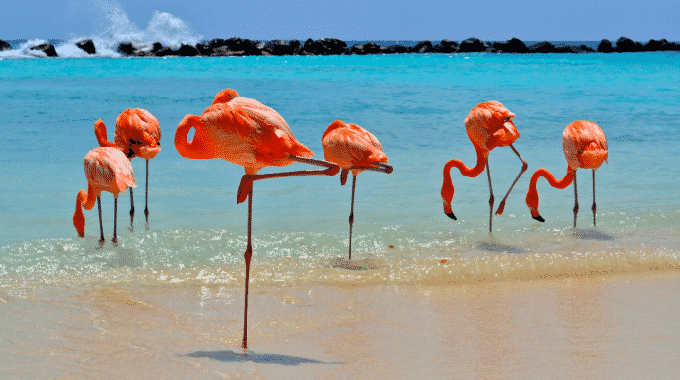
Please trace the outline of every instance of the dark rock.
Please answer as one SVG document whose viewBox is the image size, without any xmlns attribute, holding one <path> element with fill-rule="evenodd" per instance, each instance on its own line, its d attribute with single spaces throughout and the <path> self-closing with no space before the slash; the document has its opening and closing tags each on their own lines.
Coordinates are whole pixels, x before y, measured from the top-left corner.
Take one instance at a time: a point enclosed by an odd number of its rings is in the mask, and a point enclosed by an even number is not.
<svg viewBox="0 0 680 380">
<path fill-rule="evenodd" d="M 446 39 L 445 39 L 440 42 L 440 43 L 433 46 L 433 50 L 436 52 L 443 53 L 453 53 L 457 51 L 459 46 L 457 42 Z"/>
<path fill-rule="evenodd" d="M 307 40 L 304 45 L 304 51 L 311 53 L 315 55 L 338 55 L 343 54 L 347 51 L 346 47 L 347 47 L 346 43 L 340 40 L 328 38 L 314 41 L 310 39 Z"/>
<path fill-rule="evenodd" d="M 58 56 L 55 49 L 53 45 L 48 43 L 44 43 L 39 45 L 31 47 L 30 49 L 33 50 L 43 51 L 47 56 L 48 57 L 56 57 Z"/>
<path fill-rule="evenodd" d="M 597 47 L 597 51 L 603 53 L 610 53 L 615 51 L 612 45 L 611 41 L 607 40 L 608 39 L 604 39 L 602 40 L 601 40 Z"/>
<path fill-rule="evenodd" d="M 572 46 L 572 50 L 576 53 L 586 53 L 595 52 L 595 50 L 594 49 L 583 44 L 576 46 Z"/>
<path fill-rule="evenodd" d="M 228 48 L 230 47 L 227 46 L 222 46 L 214 49 L 212 54 L 210 55 L 213 56 L 244 56 L 249 55 L 243 50 L 235 51 Z"/>
<path fill-rule="evenodd" d="M 543 41 L 528 47 L 528 52 L 531 53 L 557 53 L 559 49 L 556 49 L 554 45 L 549 42 L 545 41 Z"/>
<path fill-rule="evenodd" d="M 351 54 L 365 55 L 366 54 L 377 54 L 381 53 L 381 47 L 375 43 L 370 42 L 365 44 L 356 44 L 349 48 L 348 53 Z"/>
<path fill-rule="evenodd" d="M 458 52 L 466 53 L 473 52 L 483 52 L 487 50 L 487 46 L 485 46 L 483 42 L 477 38 L 473 37 L 465 40 L 461 42 Z"/>
<path fill-rule="evenodd" d="M 657 40 L 650 39 L 644 46 L 643 51 L 675 51 L 680 50 L 679 45 L 673 42 L 669 42 L 665 39 Z"/>
<path fill-rule="evenodd" d="M 95 46 L 92 40 L 90 39 L 85 39 L 87 40 L 82 40 L 76 43 L 76 46 L 80 48 L 84 51 L 89 54 L 95 54 L 96 52 Z"/>
<path fill-rule="evenodd" d="M 524 42 L 516 38 L 512 38 L 511 40 L 504 42 L 495 42 L 491 44 L 496 50 L 501 51 L 505 53 L 528 53 L 528 49 Z"/>
<path fill-rule="evenodd" d="M 573 46 L 569 45 L 558 45 L 556 46 L 555 47 L 556 53 L 576 53 L 576 52 Z"/>
<path fill-rule="evenodd" d="M 137 57 L 152 57 L 156 56 L 155 54 L 149 51 L 140 50 L 136 50 L 132 55 L 132 56 Z"/>
<path fill-rule="evenodd" d="M 266 43 L 261 51 L 270 53 L 272 55 L 282 56 L 285 55 L 292 55 L 299 54 L 301 48 L 301 44 L 299 40 L 285 41 L 287 40 L 273 40 Z"/>
<path fill-rule="evenodd" d="M 408 52 L 408 48 L 402 45 L 400 45 L 394 44 L 396 45 L 391 45 L 387 47 L 390 53 L 394 53 L 401 54 L 406 53 Z"/>
<path fill-rule="evenodd" d="M 6 50 L 10 50 L 12 49 L 10 44 L 7 42 L 3 40 L 0 40 L 0 51 Z"/>
<path fill-rule="evenodd" d="M 124 55 L 132 55 L 136 50 L 130 42 L 123 42 L 119 44 L 116 50 L 116 51 Z"/>
<path fill-rule="evenodd" d="M 182 44 L 178 50 L 176 51 L 177 55 L 186 57 L 187 56 L 195 56 L 199 55 L 199 50 L 195 47 L 190 45 Z"/>
<path fill-rule="evenodd" d="M 641 43 L 630 39 L 625 37 L 620 37 L 616 42 L 616 52 L 638 52 L 643 50 L 643 47 Z"/>
<path fill-rule="evenodd" d="M 429 53 L 434 52 L 433 46 L 431 42 L 429 41 L 420 41 L 414 46 L 410 48 L 409 47 L 409 52 L 418 53 Z"/>
</svg>

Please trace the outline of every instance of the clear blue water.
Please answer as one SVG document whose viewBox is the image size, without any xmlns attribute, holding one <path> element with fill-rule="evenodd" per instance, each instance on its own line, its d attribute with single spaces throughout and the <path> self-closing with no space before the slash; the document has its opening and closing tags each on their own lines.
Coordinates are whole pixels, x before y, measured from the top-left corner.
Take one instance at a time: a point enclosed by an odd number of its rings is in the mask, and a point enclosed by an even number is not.
<svg viewBox="0 0 680 380">
<path fill-rule="evenodd" d="M 458 268 L 431 281 L 461 282 L 467 265 L 477 277 L 533 265 L 533 272 L 594 267 L 601 271 L 619 272 L 637 265 L 677 267 L 680 248 L 679 136 L 680 55 L 643 53 L 562 55 L 422 54 L 370 56 L 186 58 L 84 58 L 0 60 L 0 101 L 5 111 L 0 121 L 0 177 L 3 181 L 0 215 L 0 283 L 87 281 L 105 276 L 143 281 L 182 281 L 207 277 L 227 283 L 241 272 L 246 230 L 247 204 L 236 205 L 236 191 L 243 168 L 221 160 L 190 160 L 180 157 L 172 144 L 176 127 L 185 114 L 200 114 L 219 91 L 230 87 L 277 110 L 290 125 L 296 137 L 322 159 L 321 135 L 336 118 L 361 125 L 379 138 L 394 170 L 393 174 L 363 173 L 357 179 L 354 257 L 379 260 L 385 269 L 372 277 L 420 281 L 441 258 L 461 263 Z M 311 177 L 258 181 L 255 186 L 253 220 L 256 259 L 267 268 L 255 281 L 338 279 L 327 268 L 329 260 L 346 254 L 351 185 L 340 187 L 339 178 Z M 135 231 L 128 232 L 129 195 L 119 197 L 118 222 L 120 245 L 97 245 L 99 230 L 96 208 L 86 212 L 86 239 L 78 239 L 72 223 L 76 193 L 87 185 L 83 170 L 83 156 L 97 145 L 92 124 L 101 117 L 113 133 L 116 116 L 126 108 L 146 108 L 161 121 L 163 150 L 150 164 L 150 231 L 144 230 L 144 161 L 131 160 L 137 178 Z M 453 172 L 456 194 L 453 205 L 458 222 L 444 216 L 440 194 L 443 164 L 454 157 L 474 166 L 475 153 L 462 122 L 476 103 L 496 99 L 516 114 L 515 123 L 522 135 L 515 146 L 530 166 L 507 201 L 504 215 L 494 218 L 494 239 L 488 237 L 488 188 L 486 174 L 470 179 Z M 562 131 L 571 121 L 586 119 L 598 123 L 607 135 L 610 161 L 597 171 L 598 226 L 592 228 L 592 173 L 579 170 L 580 211 L 577 232 L 572 231 L 573 187 L 559 191 L 539 182 L 540 209 L 547 222 L 542 225 L 531 218 L 524 200 L 532 172 L 543 166 L 561 177 L 567 168 L 561 145 Z M 490 154 L 491 173 L 497 204 L 520 169 L 520 162 L 508 147 Z M 105 194 L 102 198 L 105 237 L 110 240 L 113 227 L 113 199 Z M 479 262 L 486 262 L 491 269 L 479 269 Z M 290 169 L 305 169 L 298 163 Z"/>
</svg>

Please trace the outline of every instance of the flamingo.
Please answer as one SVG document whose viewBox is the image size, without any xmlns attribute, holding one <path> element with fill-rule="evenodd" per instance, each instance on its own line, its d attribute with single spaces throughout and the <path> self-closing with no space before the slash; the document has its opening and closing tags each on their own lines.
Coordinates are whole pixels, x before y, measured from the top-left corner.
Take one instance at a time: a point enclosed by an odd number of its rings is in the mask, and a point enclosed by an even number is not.
<svg viewBox="0 0 680 380">
<path fill-rule="evenodd" d="M 216 95 L 212 103 L 200 116 L 186 115 L 177 128 L 174 142 L 178 152 L 183 157 L 193 159 L 204 159 L 219 158 L 244 167 L 245 173 L 241 180 L 237 194 L 237 203 L 242 203 L 248 197 L 248 241 L 244 256 L 246 265 L 245 286 L 243 349 L 247 351 L 247 326 L 249 277 L 252 254 L 251 234 L 253 182 L 257 180 L 290 176 L 335 175 L 339 172 L 339 166 L 320 160 L 309 159 L 315 153 L 296 140 L 290 128 L 283 118 L 274 110 L 253 99 L 242 97 L 233 89 L 225 89 Z M 326 167 L 326 170 L 288 172 L 258 175 L 260 169 L 270 166 L 286 166 L 297 162 Z M 192 142 L 187 142 L 187 135 L 191 128 L 195 130 Z"/>
<path fill-rule="evenodd" d="M 352 234 L 354 201 L 356 178 L 358 174 L 365 170 L 370 170 L 390 174 L 393 170 L 392 166 L 386 165 L 388 159 L 383 151 L 380 143 L 374 135 L 358 125 L 337 120 L 329 125 L 322 137 L 322 144 L 324 151 L 324 158 L 328 161 L 337 164 L 341 169 L 341 186 L 345 184 L 350 170 L 352 170 L 353 177 L 351 205 L 351 212 L 349 218 L 349 260 L 351 260 Z"/>
<path fill-rule="evenodd" d="M 489 204 L 490 208 L 489 217 L 489 233 L 492 233 L 492 223 L 494 199 L 488 161 L 489 152 L 497 147 L 509 146 L 518 157 L 522 164 L 521 170 L 498 207 L 496 214 L 501 215 L 504 209 L 505 203 L 514 186 L 529 166 L 512 144 L 521 136 L 512 121 L 515 115 L 497 101 L 487 101 L 479 104 L 473 108 L 465 120 L 465 124 L 468 135 L 475 148 L 477 159 L 476 165 L 472 168 L 467 168 L 462 161 L 454 159 L 450 160 L 445 164 L 443 173 L 444 177 L 441 193 L 443 200 L 444 213 L 452 219 L 456 220 L 451 204 L 454 193 L 454 187 L 452 183 L 450 172 L 453 167 L 458 168 L 463 176 L 477 177 L 486 167 L 490 193 Z"/>
<path fill-rule="evenodd" d="M 127 109 L 120 114 L 116 120 L 116 128 L 114 134 L 114 143 L 107 141 L 107 131 L 104 122 L 100 119 L 95 122 L 95 134 L 101 147 L 112 147 L 120 149 L 129 159 L 136 157 L 140 157 L 146 160 L 145 213 L 146 227 L 148 230 L 148 189 L 149 159 L 153 158 L 160 152 L 161 148 L 160 142 L 161 136 L 161 131 L 158 120 L 149 112 L 143 109 L 134 108 L 136 109 Z M 133 192 L 130 188 L 130 231 L 133 230 L 134 207 Z"/>
<path fill-rule="evenodd" d="M 102 224 L 100 195 L 102 191 L 107 191 L 112 193 L 114 197 L 114 226 L 112 242 L 117 243 L 116 223 L 117 219 L 117 199 L 119 193 L 124 193 L 127 188 L 131 189 L 136 186 L 133 170 L 129 161 L 119 149 L 111 147 L 99 147 L 88 152 L 84 159 L 84 165 L 85 175 L 88 181 L 88 191 L 80 190 L 76 198 L 76 205 L 73 222 L 79 237 L 84 237 L 85 220 L 82 208 L 90 210 L 94 207 L 95 197 L 98 203 L 100 226 L 100 243 L 105 242 Z"/>
<path fill-rule="evenodd" d="M 560 189 L 566 188 L 573 180 L 575 203 L 573 210 L 574 216 L 573 226 L 576 228 L 578 210 L 579 210 L 576 173 L 579 168 L 586 169 L 592 169 L 593 189 L 593 203 L 591 209 L 593 213 L 593 222 L 596 227 L 595 171 L 608 159 L 608 148 L 605 134 L 597 124 L 590 121 L 582 120 L 573 122 L 566 127 L 563 133 L 563 149 L 568 165 L 566 174 L 561 180 L 557 180 L 548 170 L 541 168 L 532 175 L 529 188 L 526 197 L 526 203 L 530 210 L 533 219 L 543 222 L 546 220 L 538 213 L 539 198 L 537 190 L 537 181 L 542 176 L 546 178 L 551 186 Z"/>
</svg>

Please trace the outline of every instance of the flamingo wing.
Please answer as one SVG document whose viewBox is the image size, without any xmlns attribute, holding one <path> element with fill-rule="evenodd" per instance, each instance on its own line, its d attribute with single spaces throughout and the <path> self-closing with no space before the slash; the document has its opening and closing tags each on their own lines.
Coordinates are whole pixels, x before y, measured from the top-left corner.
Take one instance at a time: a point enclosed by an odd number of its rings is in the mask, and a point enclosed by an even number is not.
<svg viewBox="0 0 680 380">
<path fill-rule="evenodd" d="M 116 195 L 122 192 L 123 194 L 128 187 L 136 187 L 133 171 L 130 163 L 126 156 L 117 148 L 107 147 L 100 147 L 92 150 L 85 156 L 84 163 L 85 174 L 88 182 L 98 195 L 102 191 L 107 191 Z"/>
<path fill-rule="evenodd" d="M 353 124 L 348 124 L 338 120 L 331 124 L 327 129 L 323 136 L 322 141 L 325 159 L 338 164 L 341 168 L 346 169 L 352 166 L 363 165 L 369 165 L 376 162 L 387 163 L 388 159 L 382 150 L 382 146 L 375 136 L 360 126 Z"/>
<path fill-rule="evenodd" d="M 161 148 L 159 143 L 161 138 L 161 131 L 158 120 L 149 112 L 143 109 L 127 109 L 120 114 L 116 121 L 115 142 L 124 152 L 130 158 L 136 156 L 147 159 L 153 158 L 160 152 Z"/>
</svg>

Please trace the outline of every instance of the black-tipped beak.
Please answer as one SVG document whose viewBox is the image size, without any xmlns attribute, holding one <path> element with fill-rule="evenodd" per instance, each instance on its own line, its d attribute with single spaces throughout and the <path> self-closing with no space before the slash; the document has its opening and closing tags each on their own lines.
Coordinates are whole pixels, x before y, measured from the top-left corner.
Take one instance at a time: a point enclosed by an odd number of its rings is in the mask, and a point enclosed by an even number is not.
<svg viewBox="0 0 680 380">
<path fill-rule="evenodd" d="M 540 216 L 532 216 L 532 218 L 540 222 L 545 222 L 545 220 L 542 216 L 538 215 Z"/>
<path fill-rule="evenodd" d="M 453 212 L 445 214 L 450 218 L 454 220 L 458 220 L 457 219 Z"/>
</svg>

